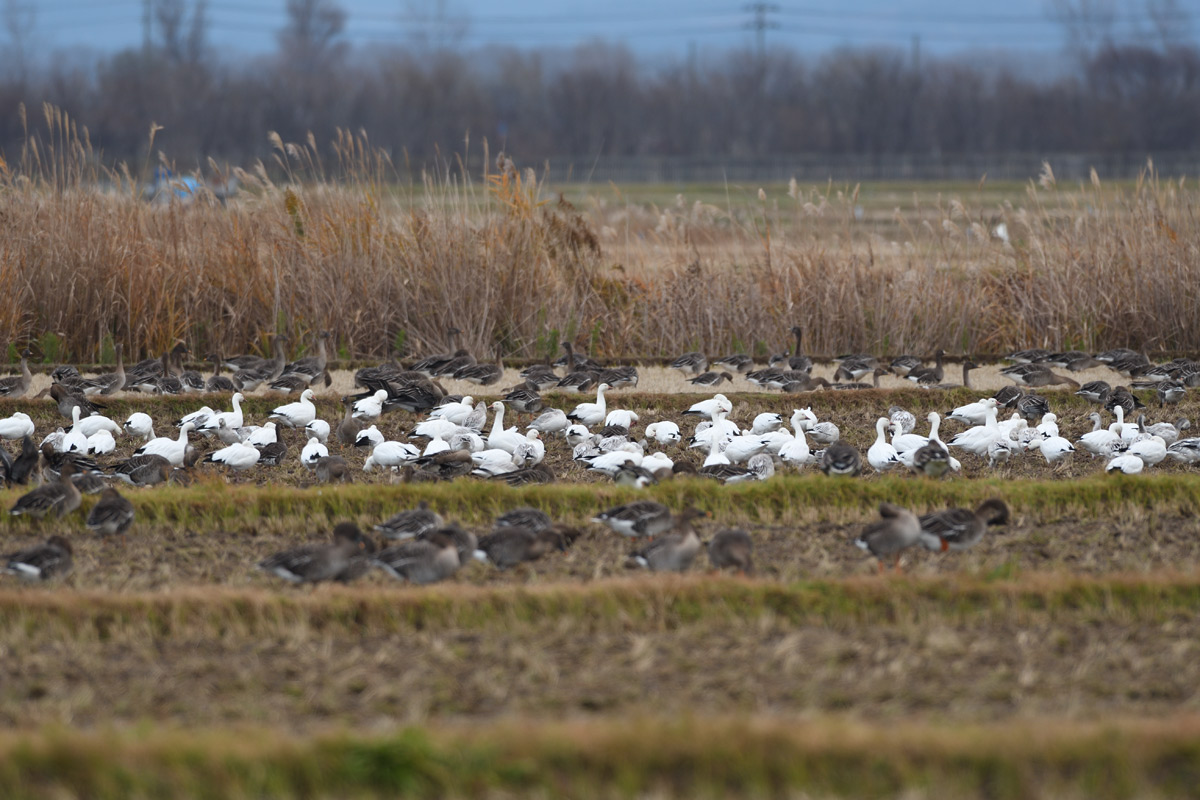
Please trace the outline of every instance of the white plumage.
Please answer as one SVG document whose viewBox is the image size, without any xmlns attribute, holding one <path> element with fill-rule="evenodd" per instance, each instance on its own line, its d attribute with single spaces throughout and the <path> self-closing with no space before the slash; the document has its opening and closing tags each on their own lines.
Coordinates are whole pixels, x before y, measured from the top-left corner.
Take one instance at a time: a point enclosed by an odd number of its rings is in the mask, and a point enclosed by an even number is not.
<svg viewBox="0 0 1200 800">
<path fill-rule="evenodd" d="M 222 464 L 234 471 L 243 471 L 251 468 L 259 461 L 260 453 L 257 448 L 245 443 L 235 443 L 210 454 L 206 459 L 214 463 Z"/>
<path fill-rule="evenodd" d="M 363 471 L 370 471 L 374 466 L 396 468 L 412 462 L 420 457 L 421 451 L 411 444 L 394 441 L 386 441 L 375 446 L 364 464 Z"/>
<path fill-rule="evenodd" d="M 316 408 L 312 401 L 315 393 L 310 389 L 305 389 L 297 402 L 286 404 L 275 408 L 269 417 L 291 428 L 302 428 L 306 426 L 316 418 Z"/>
<path fill-rule="evenodd" d="M 385 390 L 378 390 L 374 394 L 356 401 L 353 406 L 352 417 L 367 420 L 373 420 L 377 419 L 382 415 L 383 405 L 389 393 Z"/>
<path fill-rule="evenodd" d="M 317 460 L 321 458 L 329 455 L 328 448 L 315 437 L 310 437 L 308 441 L 302 449 L 300 456 L 300 460 L 302 464 L 311 470 L 315 469 Z"/>
<path fill-rule="evenodd" d="M 576 406 L 574 410 L 567 415 L 569 419 L 589 426 L 600 425 L 606 419 L 607 411 L 604 392 L 611 387 L 606 383 L 601 383 L 597 388 L 597 399 L 595 403 L 582 403 Z"/>
<path fill-rule="evenodd" d="M 162 437 L 152 439 L 137 450 L 134 454 L 156 454 L 164 457 L 174 466 L 178 467 L 183 464 L 186 451 L 188 434 L 193 428 L 192 423 L 185 423 L 181 428 L 177 439 Z"/>
<path fill-rule="evenodd" d="M 35 427 L 30 417 L 25 412 L 15 412 L 10 416 L 0 420 L 0 439 L 9 440 L 20 439 L 27 435 L 32 436 L 35 431 Z"/>
</svg>

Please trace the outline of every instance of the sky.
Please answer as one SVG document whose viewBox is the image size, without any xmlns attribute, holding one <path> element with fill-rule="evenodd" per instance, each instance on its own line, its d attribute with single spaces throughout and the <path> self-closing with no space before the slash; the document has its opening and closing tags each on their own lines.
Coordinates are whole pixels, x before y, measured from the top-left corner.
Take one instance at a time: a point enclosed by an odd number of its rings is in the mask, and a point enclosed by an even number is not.
<svg viewBox="0 0 1200 800">
<path fill-rule="evenodd" d="M 755 35 L 749 28 L 755 17 L 745 0 L 605 0 L 585 3 L 553 0 L 339 0 L 348 15 L 346 39 L 355 45 L 411 43 L 417 35 L 443 33 L 442 41 L 464 49 L 488 45 L 508 45 L 527 48 L 565 48 L 596 39 L 624 43 L 643 58 L 681 58 L 692 48 L 698 53 L 755 45 Z M 1049 0 L 1008 0 L 1000 4 L 953 0 L 777 0 L 765 17 L 767 46 L 785 45 L 801 53 L 818 55 L 843 46 L 887 46 L 911 50 L 917 36 L 920 54 L 971 56 L 1005 51 L 1036 56 L 1063 52 L 1064 29 L 1048 15 Z M 106 52 L 138 45 L 142 39 L 142 11 L 147 0 L 0 0 L 25 4 L 34 8 L 32 36 L 37 52 Z M 284 0 L 208 0 L 209 44 L 223 57 L 253 56 L 273 50 L 276 32 L 284 23 Z M 1121 37 L 1150 41 L 1153 34 L 1132 0 L 1116 0 L 1116 30 Z M 1197 25 L 1183 16 L 1179 22 L 1187 38 L 1195 42 Z M 1187 8 L 1193 0 L 1181 0 L 1179 8 Z"/>
</svg>

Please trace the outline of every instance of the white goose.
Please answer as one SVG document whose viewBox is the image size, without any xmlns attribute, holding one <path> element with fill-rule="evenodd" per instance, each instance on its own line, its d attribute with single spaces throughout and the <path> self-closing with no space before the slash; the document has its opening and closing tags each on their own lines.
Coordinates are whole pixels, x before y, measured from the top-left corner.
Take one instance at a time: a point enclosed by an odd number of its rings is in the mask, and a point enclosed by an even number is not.
<svg viewBox="0 0 1200 800">
<path fill-rule="evenodd" d="M 162 456 L 175 467 L 182 466 L 188 445 L 188 435 L 193 429 L 192 423 L 185 423 L 181 428 L 177 440 L 166 437 L 160 437 L 152 439 L 135 451 L 135 455 L 153 454 Z"/>
<path fill-rule="evenodd" d="M 1118 472 L 1129 475 L 1140 474 L 1143 470 L 1145 465 L 1143 461 L 1135 455 L 1124 454 L 1115 457 L 1108 461 L 1105 468 L 1106 472 L 1111 473 Z"/>
<path fill-rule="evenodd" d="M 378 390 L 374 394 L 356 401 L 353 406 L 352 417 L 359 419 L 372 420 L 378 419 L 382 415 L 383 405 L 388 396 L 387 390 Z"/>
<path fill-rule="evenodd" d="M 817 463 L 810 448 L 804 431 L 794 415 L 792 421 L 794 432 L 794 437 L 791 442 L 784 444 L 779 451 L 779 457 L 782 462 L 799 468 L 807 465 Z"/>
<path fill-rule="evenodd" d="M 1060 436 L 1051 436 L 1049 437 L 1035 437 L 1027 446 L 1027 450 L 1039 450 L 1047 462 L 1052 465 L 1061 462 L 1065 462 L 1075 450 L 1071 443 L 1066 439 Z"/>
<path fill-rule="evenodd" d="M 645 435 L 662 445 L 676 444 L 680 442 L 682 438 L 679 427 L 676 423 L 669 421 L 660 421 L 646 426 L 645 431 Z"/>
<path fill-rule="evenodd" d="M 545 435 L 565 432 L 571 423 L 564 411 L 552 408 L 543 412 L 529 425 L 529 429 L 536 430 Z"/>
<path fill-rule="evenodd" d="M 726 407 L 728 411 L 732 411 L 732 405 L 725 395 L 718 393 L 709 399 L 695 403 L 688 410 L 684 412 L 684 416 L 699 416 L 705 419 L 712 419 L 713 413 L 718 407 Z"/>
<path fill-rule="evenodd" d="M 115 451 L 116 447 L 116 442 L 112 433 L 107 430 L 99 430 L 87 439 L 87 453 L 97 455 L 106 455 Z"/>
<path fill-rule="evenodd" d="M 582 403 L 576 406 L 574 410 L 567 415 L 569 419 L 590 426 L 600 425 L 605 419 L 607 413 L 604 392 L 611 387 L 606 383 L 601 383 L 597 388 L 597 399 L 595 403 Z"/>
<path fill-rule="evenodd" d="M 316 418 L 316 408 L 312 401 L 314 394 L 313 389 L 305 389 L 301 394 L 299 401 L 279 406 L 273 410 L 269 417 L 291 428 L 303 428 Z"/>
<path fill-rule="evenodd" d="M 444 419 L 460 426 L 464 425 L 474 410 L 474 398 L 468 395 L 463 397 L 461 401 L 445 403 L 433 409 L 429 414 L 429 419 Z"/>
<path fill-rule="evenodd" d="M 210 407 L 206 405 L 198 410 L 189 413 L 180 418 L 176 426 L 177 428 L 188 422 L 193 423 L 198 431 L 203 430 L 203 426 L 216 412 Z"/>
<path fill-rule="evenodd" d="M 278 437 L 276 423 L 272 421 L 268 421 L 261 427 L 255 429 L 247 436 L 243 440 L 244 443 L 254 447 L 263 447 L 278 441 Z"/>
<path fill-rule="evenodd" d="M 768 444 L 765 437 L 746 434 L 733 437 L 727 440 L 722 451 L 732 464 L 741 464 L 747 462 L 751 457 L 763 452 Z"/>
<path fill-rule="evenodd" d="M 244 426 L 244 415 L 241 408 L 241 402 L 245 399 L 241 392 L 236 392 L 232 395 L 231 402 L 234 409 L 230 412 L 222 412 L 213 414 L 204 422 L 198 426 L 197 431 L 208 435 L 216 431 L 219 420 L 224 420 L 226 427 L 236 430 Z"/>
<path fill-rule="evenodd" d="M 141 437 L 145 441 L 149 441 L 155 438 L 153 427 L 153 422 L 150 416 L 143 412 L 134 412 L 127 419 L 123 427 L 126 433 L 131 436 Z"/>
<path fill-rule="evenodd" d="M 35 426 L 28 414 L 21 412 L 15 412 L 10 416 L 0 420 L 0 439 L 9 440 L 20 439 L 27 435 L 32 436 L 35 430 Z"/>
<path fill-rule="evenodd" d="M 984 424 L 988 410 L 993 409 L 998 409 L 998 401 L 994 398 L 984 398 L 978 401 L 955 408 L 946 418 L 958 422 L 969 425 L 977 425 Z"/>
<path fill-rule="evenodd" d="M 205 456 L 205 461 L 224 465 L 232 471 L 244 471 L 256 465 L 260 457 L 260 451 L 255 447 L 245 443 L 235 443 Z"/>
<path fill-rule="evenodd" d="M 774 432 L 780 430 L 783 424 L 783 419 L 781 414 L 766 412 L 757 415 L 752 423 L 750 433 L 756 435 L 762 435 Z"/>
<path fill-rule="evenodd" d="M 394 441 L 386 441 L 375 446 L 370 455 L 366 460 L 363 468 L 364 472 L 369 472 L 376 466 L 387 468 L 396 468 L 414 461 L 421 456 L 421 451 L 411 444 Z"/>
<path fill-rule="evenodd" d="M 517 445 L 513 451 L 514 461 L 523 460 L 526 466 L 536 466 L 544 460 L 545 454 L 545 445 L 540 439 L 540 433 L 536 430 L 529 430 L 524 441 Z"/>
<path fill-rule="evenodd" d="M 115 436 L 122 432 L 122 427 L 109 418 L 96 414 L 82 418 L 75 422 L 73 410 L 73 423 L 72 430 L 79 430 L 85 437 L 90 438 L 98 432 L 103 430 Z M 74 410 L 77 411 L 80 407 L 76 406 Z"/>
<path fill-rule="evenodd" d="M 981 458 L 987 456 L 989 448 L 992 442 L 1004 436 L 997 423 L 997 409 L 989 409 L 986 416 L 986 420 L 984 425 L 973 427 L 956 435 L 949 443 L 952 446 L 958 447 Z"/>
<path fill-rule="evenodd" d="M 329 455 L 327 447 L 323 444 L 315 437 L 310 437 L 301 451 L 300 460 L 302 464 L 311 470 L 315 470 L 317 461 L 321 458 L 325 457 Z"/>
<path fill-rule="evenodd" d="M 877 438 L 867 451 L 867 461 L 876 471 L 881 472 L 887 471 L 899 463 L 898 453 L 892 445 L 886 440 L 886 431 L 891 421 L 886 417 L 879 417 L 876 424 Z"/>
<path fill-rule="evenodd" d="M 916 450 L 924 446 L 937 437 L 940 424 L 940 416 L 931 411 L 926 417 L 930 425 L 930 435 L 925 437 L 911 433 L 905 434 L 899 433 L 899 427 L 893 422 L 893 435 L 891 443 L 899 456 Z"/>
<path fill-rule="evenodd" d="M 514 452 L 517 446 L 526 441 L 526 436 L 521 434 L 516 426 L 505 429 L 503 425 L 505 407 L 502 401 L 495 401 L 491 405 L 494 415 L 493 426 L 486 440 L 487 446 L 493 449 L 503 449 L 510 453 Z"/>
<path fill-rule="evenodd" d="M 450 450 L 450 446 L 448 442 L 439 435 L 435 435 L 426 446 L 422 453 L 423 457 L 427 457 Z"/>
<path fill-rule="evenodd" d="M 1152 435 L 1147 438 L 1136 441 L 1128 447 L 1126 454 L 1135 456 L 1142 460 L 1146 466 L 1153 466 L 1164 460 L 1167 455 L 1167 444 L 1161 437 Z"/>
<path fill-rule="evenodd" d="M 310 437 L 316 436 L 321 443 L 326 443 L 331 432 L 329 423 L 320 419 L 314 419 L 305 426 L 305 433 Z"/>
<path fill-rule="evenodd" d="M 631 429 L 634 423 L 638 421 L 639 417 L 635 412 L 622 409 L 614 409 L 608 413 L 604 420 L 604 426 L 617 426 Z"/>
</svg>

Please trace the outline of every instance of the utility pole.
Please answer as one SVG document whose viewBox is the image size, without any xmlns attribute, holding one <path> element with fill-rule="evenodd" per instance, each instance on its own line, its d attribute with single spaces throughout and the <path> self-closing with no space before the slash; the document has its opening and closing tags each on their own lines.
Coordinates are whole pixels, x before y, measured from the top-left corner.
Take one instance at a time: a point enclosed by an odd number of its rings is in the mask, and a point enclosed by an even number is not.
<svg viewBox="0 0 1200 800">
<path fill-rule="evenodd" d="M 769 15 L 780 13 L 780 6 L 774 3 L 764 2 L 753 2 L 743 6 L 744 11 L 753 15 L 752 20 L 744 24 L 744 28 L 755 31 L 756 37 L 756 46 L 760 64 L 765 61 L 766 31 L 770 29 L 776 29 L 780 27 L 778 23 L 770 19 Z"/>
<path fill-rule="evenodd" d="M 919 73 L 920 69 L 921 49 L 921 39 L 920 34 L 913 34 L 911 41 L 912 65 L 914 72 Z"/>
</svg>

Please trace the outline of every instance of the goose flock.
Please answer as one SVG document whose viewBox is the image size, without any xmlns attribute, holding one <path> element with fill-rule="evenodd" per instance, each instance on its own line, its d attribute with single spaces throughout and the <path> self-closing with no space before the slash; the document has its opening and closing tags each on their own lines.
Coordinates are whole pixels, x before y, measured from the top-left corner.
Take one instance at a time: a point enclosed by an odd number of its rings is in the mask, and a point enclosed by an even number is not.
<svg viewBox="0 0 1200 800">
<path fill-rule="evenodd" d="M 680 420 L 651 418 L 613 403 L 609 393 L 638 384 L 636 367 L 604 367 L 564 344 L 565 356 L 554 364 L 536 364 L 520 373 L 525 381 L 491 402 L 446 392 L 439 378 L 493 386 L 503 374 L 503 363 L 480 364 L 462 347 L 420 359 L 407 369 L 395 360 L 354 374 L 360 393 L 344 396 L 342 419 L 322 420 L 314 399 L 327 368 L 328 331 L 316 336 L 316 355 L 287 362 L 284 335 L 274 338 L 273 358 L 209 356 L 215 372 L 207 377 L 182 369 L 185 346 L 125 369 L 118 345 L 116 372 L 86 377 L 67 365 L 53 370 L 47 395 L 71 424 L 37 440 L 33 418 L 22 410 L 0 420 L 0 439 L 21 442 L 17 454 L 0 446 L 0 474 L 8 485 L 38 484 L 15 502 L 10 514 L 64 517 L 80 508 L 83 493 L 101 495 L 87 515 L 86 528 L 103 537 L 124 536 L 135 518 L 134 506 L 112 484 L 149 487 L 217 468 L 232 476 L 282 465 L 290 453 L 284 434 L 302 436 L 297 458 L 313 482 L 351 482 L 357 474 L 383 471 L 404 482 L 442 481 L 468 477 L 501 480 L 513 486 L 553 482 L 565 468 L 639 488 L 684 475 L 730 484 L 769 480 L 782 471 L 815 468 L 834 478 L 901 470 L 935 479 L 963 473 L 963 458 L 977 468 L 1002 469 L 1023 457 L 1039 458 L 1058 471 L 1077 458 L 1098 459 L 1106 471 L 1132 475 L 1165 462 L 1200 463 L 1200 438 L 1183 438 L 1187 419 L 1149 424 L 1136 390 L 1153 391 L 1160 409 L 1180 401 L 1200 380 L 1200 365 L 1182 359 L 1155 365 L 1136 351 L 1116 350 L 1094 355 L 1027 350 L 1009 355 L 1014 364 L 1001 370 L 1017 384 L 968 404 L 927 415 L 928 434 L 917 434 L 917 416 L 897 406 L 879 410 L 865 454 L 841 436 L 848 420 L 820 419 L 810 407 L 766 412 L 736 420 L 731 398 L 719 393 L 690 405 Z M 549 520 L 524 520 L 479 537 L 441 522 L 407 536 L 388 537 L 400 523 L 380 523 L 385 537 L 404 539 L 400 545 L 378 546 L 359 530 L 340 525 L 333 539 L 266 559 L 261 569 L 293 581 L 350 580 L 372 565 L 419 584 L 446 577 L 473 558 L 508 567 L 570 546 L 579 533 Z M 790 392 L 875 385 L 882 373 L 902 375 L 925 388 L 946 387 L 941 349 L 931 365 L 909 355 L 883 362 L 864 353 L 839 357 L 833 383 L 812 378 L 813 359 L 801 353 L 802 333 L 795 327 L 795 351 L 774 355 L 762 371 L 744 354 L 710 360 L 699 352 L 683 354 L 670 365 L 692 376 L 694 386 L 719 386 L 735 377 Z M 646 546 L 630 555 L 630 564 L 668 572 L 687 568 L 701 548 L 692 527 L 699 514 L 685 508 L 678 515 L 648 500 L 598 515 L 595 520 L 622 535 L 648 538 Z M 1007 515 L 983 508 L 944 524 L 935 543 L 922 518 L 888 503 L 856 543 L 883 562 L 915 544 L 957 550 L 979 540 L 981 527 Z M 228 410 L 205 405 L 166 424 L 136 410 L 122 424 L 104 416 L 103 398 L 133 393 L 229 393 Z M 7 571 L 26 577 L 52 578 L 70 568 L 71 548 L 55 540 L 9 557 Z M 1098 408 L 1089 416 L 1093 429 L 1069 439 L 1041 387 L 1066 385 Z M 298 400 L 279 404 L 255 424 L 243 409 L 246 393 L 259 391 L 299 392 Z M 714 561 L 749 571 L 750 551 L 741 537 L 721 531 Z M 1107 365 L 1130 384 L 1080 383 L 1053 370 L 1075 371 Z M 18 376 L 0 380 L 0 396 L 22 398 L 32 382 L 25 349 Z M 595 399 L 556 409 L 541 399 L 542 390 L 595 391 Z M 379 425 L 397 409 L 416 415 L 406 433 L 389 439 Z M 131 455 L 101 465 L 128 438 L 141 443 Z M 964 428 L 942 438 L 942 423 Z M 975 363 L 963 363 L 963 386 Z M 522 425 L 505 424 L 525 414 Z"/>
</svg>

